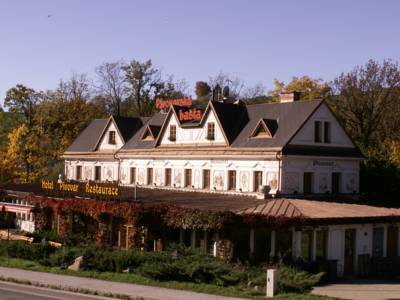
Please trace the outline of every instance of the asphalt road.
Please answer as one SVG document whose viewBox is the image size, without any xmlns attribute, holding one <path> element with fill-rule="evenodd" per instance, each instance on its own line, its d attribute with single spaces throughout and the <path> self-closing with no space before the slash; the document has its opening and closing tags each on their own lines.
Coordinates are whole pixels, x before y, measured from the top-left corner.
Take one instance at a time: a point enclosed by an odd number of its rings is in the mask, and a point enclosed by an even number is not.
<svg viewBox="0 0 400 300">
<path fill-rule="evenodd" d="M 61 291 L 42 288 L 11 283 L 0 282 L 0 300 L 88 300 L 111 299 L 110 298 L 90 296 L 74 293 Z"/>
</svg>

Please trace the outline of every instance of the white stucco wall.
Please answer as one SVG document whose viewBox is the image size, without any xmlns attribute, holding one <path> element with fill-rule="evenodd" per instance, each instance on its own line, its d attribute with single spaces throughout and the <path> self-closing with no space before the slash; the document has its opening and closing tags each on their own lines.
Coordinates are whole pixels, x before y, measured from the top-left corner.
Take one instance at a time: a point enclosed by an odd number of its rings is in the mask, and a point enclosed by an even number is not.
<svg viewBox="0 0 400 300">
<path fill-rule="evenodd" d="M 74 160 L 65 160 L 65 176 L 67 179 L 76 180 L 76 175 L 77 165 L 82 166 L 82 180 L 95 180 L 95 166 L 101 166 L 101 181 L 114 181 L 118 180 L 118 161 L 96 161 Z"/>
<path fill-rule="evenodd" d="M 121 137 L 118 132 L 117 128 L 113 122 L 110 122 L 109 126 L 108 127 L 100 141 L 98 148 L 98 150 L 116 150 L 120 149 L 123 145 L 123 141 Z M 109 144 L 109 132 L 114 130 L 115 134 L 115 139 L 116 143 L 114 144 Z"/>
<path fill-rule="evenodd" d="M 292 145 L 316 145 L 320 146 L 323 145 L 335 147 L 354 147 L 354 145 L 350 139 L 340 125 L 325 103 L 323 103 L 314 113 L 299 131 L 295 136 L 290 143 Z M 331 141 L 329 144 L 321 143 L 314 143 L 314 121 L 330 122 L 331 130 Z M 322 132 L 323 134 L 323 127 Z"/>
<path fill-rule="evenodd" d="M 314 174 L 313 179 L 313 193 L 317 193 L 323 194 L 332 190 L 332 173 L 335 172 L 341 173 L 340 184 L 340 192 L 347 194 L 359 193 L 359 160 L 357 159 L 330 158 L 320 157 L 282 157 L 282 194 L 291 194 L 295 192 L 302 194 L 303 192 L 303 176 L 304 172 L 311 172 Z"/>
<path fill-rule="evenodd" d="M 172 114 L 170 119 L 168 123 L 166 124 L 164 133 L 163 134 L 160 145 L 188 144 L 198 144 L 207 145 L 226 144 L 226 142 L 222 131 L 213 112 L 214 111 L 210 111 L 204 123 L 203 127 L 189 128 L 181 128 L 175 114 Z M 215 140 L 207 140 L 207 123 L 212 121 L 215 125 Z M 169 141 L 169 125 L 176 125 L 176 141 Z"/>
<path fill-rule="evenodd" d="M 121 161 L 121 180 L 123 184 L 128 184 L 131 182 L 130 175 L 130 167 L 136 167 L 136 180 L 139 184 L 143 184 L 147 183 L 147 168 L 153 168 L 153 182 L 158 186 L 163 186 L 165 183 L 165 168 L 171 168 L 172 172 L 171 185 L 177 187 L 184 187 L 184 169 L 192 169 L 192 184 L 196 190 L 203 188 L 203 170 L 206 169 L 210 170 L 211 184 L 211 189 L 220 190 L 228 190 L 228 170 L 236 170 L 236 191 L 253 192 L 253 172 L 257 170 L 263 172 L 263 184 L 266 185 L 274 181 L 277 186 L 278 178 L 278 161 L 252 161 L 230 160 L 211 160 L 213 159 L 203 160 L 170 159 L 163 160 L 139 159 L 135 160 L 131 159 L 125 159 Z"/>
</svg>

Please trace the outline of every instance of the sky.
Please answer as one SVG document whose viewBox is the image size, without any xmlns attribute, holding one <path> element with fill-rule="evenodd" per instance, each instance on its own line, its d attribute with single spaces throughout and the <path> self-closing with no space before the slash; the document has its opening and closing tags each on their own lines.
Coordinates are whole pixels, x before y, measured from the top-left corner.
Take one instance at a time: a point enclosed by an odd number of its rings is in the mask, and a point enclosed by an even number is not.
<svg viewBox="0 0 400 300">
<path fill-rule="evenodd" d="M 56 88 L 60 79 L 67 79 L 74 73 L 86 73 L 93 78 L 95 67 L 105 62 L 153 59 L 153 63 L 165 74 L 172 74 L 177 79 L 185 79 L 192 89 L 197 80 L 206 80 L 222 71 L 241 78 L 250 86 L 260 82 L 272 90 L 274 78 L 288 83 L 292 76 L 307 75 L 329 81 L 343 72 L 349 71 L 357 65 L 365 64 L 369 59 L 382 60 L 386 58 L 400 61 L 400 1 L 334 0 L 305 1 L 209 0 L 145 0 L 141 1 L 127 0 L 1 0 L 0 5 L 0 106 L 8 89 L 20 83 L 39 91 Z"/>
</svg>

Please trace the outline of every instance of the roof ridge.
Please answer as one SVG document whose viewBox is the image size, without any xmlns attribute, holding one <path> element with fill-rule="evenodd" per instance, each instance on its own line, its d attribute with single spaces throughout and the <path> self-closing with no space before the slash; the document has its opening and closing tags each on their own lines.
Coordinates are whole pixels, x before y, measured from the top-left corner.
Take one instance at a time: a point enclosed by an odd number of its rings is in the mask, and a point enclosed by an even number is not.
<svg viewBox="0 0 400 300">
<path fill-rule="evenodd" d="M 281 105 L 296 103 L 303 102 L 320 101 L 324 101 L 324 99 L 301 99 L 303 100 L 298 100 L 290 102 L 267 102 L 261 103 L 249 104 L 245 104 L 246 107 L 253 106 L 270 105 L 278 105 L 283 104 Z"/>
<path fill-rule="evenodd" d="M 288 199 L 284 198 L 283 200 L 288 202 L 290 204 L 287 206 L 293 207 L 294 212 L 297 212 L 300 216 L 305 217 L 305 216 L 299 208 L 293 203 L 292 204 L 292 199 Z"/>
</svg>

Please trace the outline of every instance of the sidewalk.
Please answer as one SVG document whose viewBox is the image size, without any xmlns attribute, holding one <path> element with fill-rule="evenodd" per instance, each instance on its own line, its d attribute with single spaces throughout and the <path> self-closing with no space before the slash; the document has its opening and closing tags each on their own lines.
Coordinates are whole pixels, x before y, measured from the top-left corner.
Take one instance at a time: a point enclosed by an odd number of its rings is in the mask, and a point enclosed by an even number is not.
<svg viewBox="0 0 400 300">
<path fill-rule="evenodd" d="M 343 283 L 333 284 L 325 285 L 327 286 L 313 287 L 312 294 L 316 295 L 320 295 L 333 297 L 341 299 L 368 300 L 398 299 L 400 299 L 400 285 L 392 282 L 377 281 L 367 280 L 359 280 Z"/>
<path fill-rule="evenodd" d="M 141 297 L 145 299 L 158 300 L 215 300 L 237 300 L 240 298 L 227 297 L 180 290 L 179 290 L 125 283 L 113 282 L 88 278 L 63 275 L 31 271 L 19 269 L 0 267 L 0 276 L 7 278 L 11 278 L 21 280 L 28 280 L 34 283 L 38 283 L 48 285 L 66 287 L 76 289 L 84 289 L 92 291 L 97 291 L 103 293 L 107 293 L 127 295 L 133 297 Z"/>
</svg>

